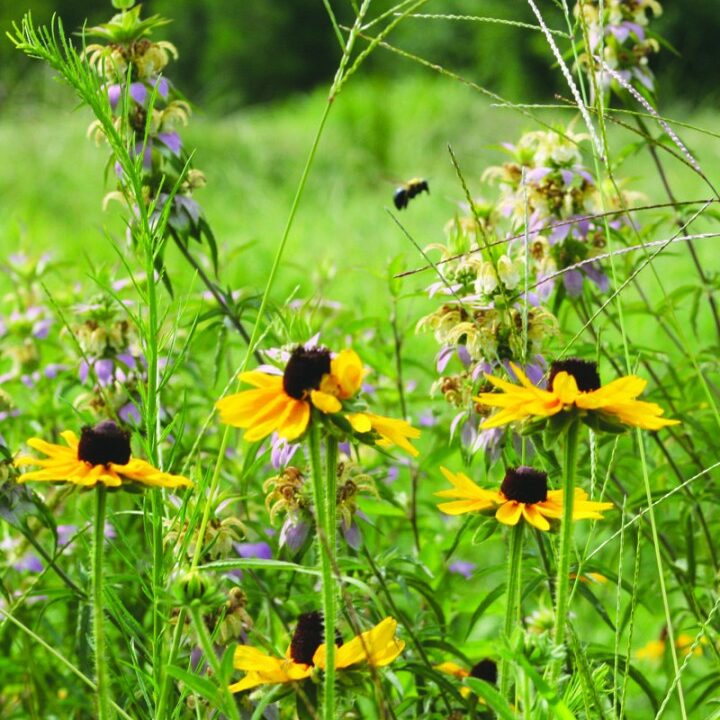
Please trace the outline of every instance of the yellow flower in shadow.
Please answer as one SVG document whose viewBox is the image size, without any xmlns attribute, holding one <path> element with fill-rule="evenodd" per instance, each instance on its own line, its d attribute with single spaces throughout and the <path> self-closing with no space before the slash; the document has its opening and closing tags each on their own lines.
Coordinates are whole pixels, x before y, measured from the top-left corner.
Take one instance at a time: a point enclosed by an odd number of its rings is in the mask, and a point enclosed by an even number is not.
<svg viewBox="0 0 720 720">
<path fill-rule="evenodd" d="M 26 444 L 47 456 L 43 459 L 25 455 L 19 457 L 14 461 L 15 467 L 38 466 L 42 469 L 20 474 L 18 482 L 34 481 L 57 482 L 68 482 L 84 487 L 93 487 L 99 482 L 108 487 L 119 487 L 128 482 L 139 483 L 146 486 L 172 488 L 192 486 L 192 482 L 184 477 L 163 472 L 145 461 L 131 457 L 130 435 L 111 421 L 104 421 L 95 426 L 83 428 L 80 439 L 71 430 L 60 433 L 67 446 L 50 443 L 38 438 L 30 438 Z"/>
<path fill-rule="evenodd" d="M 586 415 L 596 415 L 617 424 L 653 430 L 676 424 L 680 421 L 660 417 L 664 411 L 657 404 L 640 401 L 636 399 L 645 389 L 647 382 L 639 377 L 632 375 L 617 379 L 605 386 L 601 386 L 596 364 L 576 359 L 570 359 L 552 363 L 546 391 L 533 385 L 518 366 L 511 362 L 511 367 L 520 384 L 516 384 L 488 375 L 486 380 L 502 392 L 480 393 L 474 400 L 487 406 L 502 409 L 483 423 L 480 428 L 487 429 L 530 418 L 543 418 L 555 416 L 562 411 L 575 409 Z"/>
<path fill-rule="evenodd" d="M 234 658 L 234 667 L 247 673 L 240 681 L 229 686 L 230 692 L 237 692 L 268 684 L 281 684 L 301 681 L 311 676 L 316 668 L 324 669 L 326 662 L 326 645 L 322 641 L 324 634 L 323 616 L 317 611 L 300 615 L 293 636 L 284 659 L 269 655 L 256 648 L 245 646 L 236 647 Z M 404 648 L 404 642 L 396 638 L 397 621 L 389 616 L 373 628 L 355 637 L 345 644 L 336 644 L 335 669 L 345 669 L 361 664 L 377 667 L 385 666 L 397 658 Z"/>
<path fill-rule="evenodd" d="M 444 662 L 438 665 L 434 666 L 434 669 L 462 680 L 468 677 L 474 677 L 485 681 L 492 685 L 497 684 L 497 663 L 488 657 L 476 663 L 472 668 L 467 669 L 453 662 Z M 462 687 L 460 690 L 461 696 L 467 698 L 472 692 L 469 687 Z"/>
<path fill-rule="evenodd" d="M 508 469 L 499 491 L 492 491 L 481 488 L 463 473 L 454 474 L 444 468 L 440 470 L 453 485 L 453 489 L 437 492 L 437 496 L 455 498 L 454 502 L 438 504 L 438 508 L 444 513 L 454 515 L 495 510 L 495 518 L 501 523 L 512 526 L 517 525 L 521 519 L 543 532 L 551 528 L 550 521 L 561 520 L 563 513 L 563 490 L 548 490 L 547 473 L 528 467 L 522 467 Z M 573 520 L 586 519 L 602 519 L 601 512 L 613 508 L 613 504 L 590 501 L 586 492 L 580 489 L 575 489 L 573 508 Z"/>
</svg>

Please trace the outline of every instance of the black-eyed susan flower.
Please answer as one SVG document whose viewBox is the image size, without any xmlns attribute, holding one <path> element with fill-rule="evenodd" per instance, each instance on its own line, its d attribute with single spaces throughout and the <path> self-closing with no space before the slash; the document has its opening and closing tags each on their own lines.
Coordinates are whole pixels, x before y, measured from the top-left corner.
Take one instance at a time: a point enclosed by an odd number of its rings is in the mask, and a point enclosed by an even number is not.
<svg viewBox="0 0 720 720">
<path fill-rule="evenodd" d="M 360 391 L 365 370 L 357 353 L 349 349 L 344 350 L 333 357 L 327 348 L 298 346 L 292 352 L 282 375 L 259 371 L 242 373 L 239 379 L 255 388 L 227 396 L 216 403 L 222 422 L 245 429 L 245 439 L 252 441 L 259 440 L 274 432 L 287 440 L 299 438 L 306 430 L 311 420 L 312 407 L 329 416 L 343 416 L 358 434 L 377 433 L 379 445 L 397 445 L 415 456 L 419 453 L 408 440 L 419 437 L 420 432 L 405 421 L 359 411 L 349 403 Z"/>
<path fill-rule="evenodd" d="M 528 467 L 508 468 L 499 491 L 491 491 L 481 488 L 469 478 L 461 473 L 455 475 L 442 467 L 444 476 L 455 486 L 452 490 L 441 491 L 435 495 L 455 498 L 455 502 L 438 504 L 438 509 L 448 514 L 462 514 L 468 512 L 481 512 L 495 508 L 495 518 L 503 524 L 514 526 L 522 519 L 542 531 L 550 530 L 550 520 L 559 520 L 563 514 L 563 490 L 548 490 L 547 473 Z M 612 504 L 590 501 L 586 492 L 575 488 L 572 519 L 602 519 L 601 512 L 612 508 Z"/>
<path fill-rule="evenodd" d="M 441 672 L 463 680 L 468 677 L 474 677 L 485 681 L 492 685 L 497 683 L 498 672 L 497 663 L 493 660 L 489 658 L 484 658 L 469 669 L 463 667 L 453 662 L 444 662 L 435 666 L 435 669 Z M 460 690 L 462 697 L 468 697 L 471 693 L 470 687 L 464 687 Z"/>
<path fill-rule="evenodd" d="M 17 467 L 33 465 L 42 469 L 20 474 L 18 482 L 32 481 L 67 482 L 86 487 L 94 487 L 98 482 L 108 487 L 119 487 L 129 481 L 149 486 L 171 488 L 192 486 L 192 482 L 184 477 L 163 472 L 145 461 L 131 457 L 130 434 L 108 420 L 91 427 L 83 427 L 79 440 L 72 430 L 60 433 L 67 446 L 50 443 L 38 438 L 31 438 L 26 442 L 30 447 L 45 454 L 47 458 L 37 458 L 25 454 L 14 460 Z"/>
<path fill-rule="evenodd" d="M 664 411 L 657 404 L 636 400 L 648 383 L 639 377 L 631 375 L 617 379 L 604 386 L 601 385 L 596 363 L 575 359 L 569 359 L 552 363 L 546 391 L 533 385 L 519 367 L 511 363 L 512 370 L 519 381 L 519 385 L 488 375 L 486 379 L 502 393 L 482 393 L 475 399 L 484 405 L 501 408 L 500 412 L 491 417 L 480 426 L 484 429 L 498 427 L 514 421 L 521 421 L 532 418 L 550 418 L 563 411 L 575 411 L 586 422 L 607 420 L 608 427 L 631 426 L 654 431 L 680 421 L 660 417 Z"/>
<path fill-rule="evenodd" d="M 265 654 L 259 649 L 247 646 L 238 646 L 234 656 L 234 668 L 247 672 L 244 678 L 229 687 L 233 693 L 267 684 L 277 684 L 301 681 L 311 676 L 316 668 L 325 669 L 326 647 L 324 643 L 324 622 L 320 612 L 309 612 L 299 616 L 295 631 L 285 656 L 281 658 Z M 404 642 L 396 638 L 397 621 L 389 616 L 370 630 L 362 633 L 345 644 L 336 636 L 335 669 L 344 669 L 362 663 L 381 668 L 397 658 L 404 648 Z"/>
</svg>

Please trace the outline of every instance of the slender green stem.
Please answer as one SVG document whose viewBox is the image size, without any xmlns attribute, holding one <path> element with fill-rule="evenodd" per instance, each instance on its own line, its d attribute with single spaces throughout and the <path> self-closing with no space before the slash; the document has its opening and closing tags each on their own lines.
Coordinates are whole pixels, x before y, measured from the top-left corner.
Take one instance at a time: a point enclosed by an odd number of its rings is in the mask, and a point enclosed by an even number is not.
<svg viewBox="0 0 720 720">
<path fill-rule="evenodd" d="M 222 669 L 203 618 L 199 603 L 190 603 L 189 612 L 191 616 L 201 648 L 212 670 L 214 675 L 223 684 L 223 692 L 225 696 L 225 711 L 232 720 L 240 720 L 240 717 L 236 702 L 223 677 Z"/>
<path fill-rule="evenodd" d="M 565 640 L 569 595 L 569 568 L 573 534 L 574 485 L 578 439 L 580 425 L 577 419 L 569 425 L 565 437 L 565 452 L 563 470 L 563 513 L 559 554 L 556 582 L 556 600 L 555 623 L 553 638 L 554 644 L 559 647 L 563 645 Z M 562 664 L 562 660 L 554 660 L 550 667 L 550 676 L 551 686 L 559 677 Z"/>
<path fill-rule="evenodd" d="M 643 483 L 646 494 L 650 524 L 659 582 L 659 588 L 664 610 L 668 637 L 668 644 L 677 681 L 677 692 L 681 715 L 683 719 L 687 718 L 683 687 L 680 681 L 681 676 L 671 612 L 666 587 L 658 533 L 654 512 L 654 507 L 649 477 L 645 460 L 645 453 L 644 440 L 640 429 L 637 429 L 637 439 L 642 463 Z"/>
<path fill-rule="evenodd" d="M 521 578 L 523 521 L 522 519 L 510 530 L 507 572 L 506 611 L 505 616 L 504 633 L 507 641 L 517 626 L 519 615 L 519 602 L 521 583 Z M 511 671 L 510 662 L 504 659 L 501 664 L 500 683 L 501 694 L 507 698 L 510 684 Z"/>
<path fill-rule="evenodd" d="M 110 699 L 105 661 L 104 619 L 103 582 L 104 532 L 107 488 L 103 484 L 99 484 L 96 493 L 96 508 L 93 540 L 92 573 L 93 623 L 95 671 L 97 690 L 97 711 L 99 720 L 106 720 L 111 717 L 110 712 Z"/>
<path fill-rule="evenodd" d="M 327 477 L 324 476 L 321 456 L 319 423 L 316 417 L 312 417 L 308 433 L 308 445 L 312 475 L 315 511 L 317 520 L 318 550 L 319 562 L 322 581 L 322 601 L 325 632 L 326 660 L 321 717 L 325 720 L 335 720 L 335 654 L 336 592 L 333 574 L 333 559 L 336 543 L 336 522 L 332 528 L 329 521 L 336 518 L 336 492 L 337 442 L 333 439 L 328 440 L 326 457 L 327 465 Z"/>
</svg>

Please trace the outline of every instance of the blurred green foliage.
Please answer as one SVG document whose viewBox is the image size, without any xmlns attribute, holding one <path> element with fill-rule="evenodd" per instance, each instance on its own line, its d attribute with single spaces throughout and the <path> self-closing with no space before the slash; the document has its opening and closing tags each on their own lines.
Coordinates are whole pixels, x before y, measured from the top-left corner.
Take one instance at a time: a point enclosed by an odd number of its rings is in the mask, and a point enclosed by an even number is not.
<svg viewBox="0 0 720 720">
<path fill-rule="evenodd" d="M 162 35 L 178 46 L 181 54 L 172 74 L 191 100 L 217 111 L 228 111 L 247 104 L 267 101 L 329 81 L 340 57 L 338 43 L 321 0 L 286 0 L 277 3 L 266 0 L 208 0 L 179 3 L 168 0 L 147 0 L 144 13 L 158 13 L 173 20 Z M 496 23 L 419 18 L 405 20 L 389 38 L 392 43 L 457 72 L 516 102 L 550 98 L 555 91 L 563 92 L 558 73 L 549 72 L 546 39 L 538 32 Z M 664 13 L 653 26 L 670 44 L 653 61 L 663 99 L 698 104 L 716 99 L 720 93 L 712 73 L 706 71 L 711 35 L 720 24 L 720 3 L 690 0 L 683 3 L 665 3 Z M 46 23 L 56 11 L 68 30 L 81 28 L 85 19 L 91 25 L 105 20 L 114 12 L 109 2 L 98 0 L 21 0 L 0 4 L 0 27 L 4 32 L 29 9 L 36 22 Z M 41 68 L 16 54 L 8 40 L 0 41 L 0 102 L 45 99 L 46 87 L 40 78 Z M 467 15 L 535 23 L 527 3 L 509 3 L 504 0 L 447 0 L 427 4 L 427 13 Z M 425 71 L 409 61 L 400 61 L 386 51 L 374 54 L 365 70 L 382 77 Z M 556 2 L 539 3 L 550 26 L 566 30 Z M 350 0 L 331 0 L 340 24 L 351 23 L 353 16 Z M 390 0 L 376 0 L 372 7 L 374 16 L 395 4 Z"/>
</svg>

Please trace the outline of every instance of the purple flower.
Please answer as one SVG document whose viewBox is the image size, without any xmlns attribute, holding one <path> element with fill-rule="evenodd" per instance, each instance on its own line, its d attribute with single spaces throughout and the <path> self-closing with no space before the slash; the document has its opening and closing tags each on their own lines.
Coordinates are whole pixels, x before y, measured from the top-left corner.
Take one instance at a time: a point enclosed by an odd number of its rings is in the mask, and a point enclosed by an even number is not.
<svg viewBox="0 0 720 720">
<path fill-rule="evenodd" d="M 118 417 L 126 424 L 139 426 L 142 420 L 140 411 L 134 402 L 128 402 L 118 410 Z"/>
<path fill-rule="evenodd" d="M 421 427 L 431 427 L 436 426 L 438 422 L 437 418 L 431 410 L 427 410 L 418 415 L 418 425 Z"/>
<path fill-rule="evenodd" d="M 598 267 L 596 263 L 589 263 L 591 264 L 584 265 L 583 268 L 587 276 L 599 289 L 603 293 L 608 291 L 609 287 L 609 279 Z"/>
<path fill-rule="evenodd" d="M 35 573 L 39 573 L 44 570 L 44 566 L 41 560 L 33 554 L 30 553 L 25 556 L 13 566 L 16 571 L 27 571 Z"/>
<path fill-rule="evenodd" d="M 281 438 L 275 433 L 272 440 L 271 455 L 271 464 L 276 471 L 286 467 L 291 461 L 300 446 L 298 443 L 292 443 L 283 438 Z"/>
<path fill-rule="evenodd" d="M 60 546 L 66 546 L 72 541 L 78 530 L 77 526 L 72 524 L 66 525 L 57 525 L 57 544 Z"/>
<path fill-rule="evenodd" d="M 241 558 L 272 559 L 272 550 L 269 544 L 261 541 L 261 542 L 252 543 L 248 542 L 240 543 L 233 543 L 233 547 Z"/>
<path fill-rule="evenodd" d="M 362 545 L 362 534 L 354 517 L 348 526 L 343 518 L 340 524 L 340 530 L 348 546 L 357 551 Z"/>
<path fill-rule="evenodd" d="M 461 575 L 466 578 L 470 578 L 473 572 L 476 567 L 475 563 L 468 561 L 458 560 L 452 563 L 451 563 L 448 569 L 452 573 Z"/>
<path fill-rule="evenodd" d="M 569 269 L 563 275 L 563 283 L 567 292 L 569 297 L 577 297 L 582 293 L 583 281 L 583 276 L 580 270 L 574 269 Z"/>
<path fill-rule="evenodd" d="M 280 547 L 286 546 L 292 553 L 298 552 L 307 539 L 310 529 L 310 524 L 299 516 L 293 513 L 288 513 L 280 532 L 279 543 Z"/>
<path fill-rule="evenodd" d="M 158 133 L 157 138 L 177 156 L 179 156 L 182 145 L 182 141 L 178 133 L 173 131 L 168 133 Z"/>
<path fill-rule="evenodd" d="M 537 167 L 527 171 L 525 177 L 528 182 L 538 183 L 539 182 L 552 172 L 552 169 L 548 167 Z"/>
</svg>

